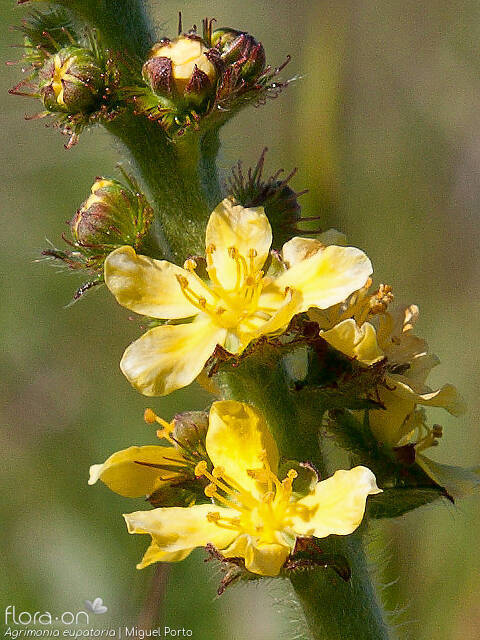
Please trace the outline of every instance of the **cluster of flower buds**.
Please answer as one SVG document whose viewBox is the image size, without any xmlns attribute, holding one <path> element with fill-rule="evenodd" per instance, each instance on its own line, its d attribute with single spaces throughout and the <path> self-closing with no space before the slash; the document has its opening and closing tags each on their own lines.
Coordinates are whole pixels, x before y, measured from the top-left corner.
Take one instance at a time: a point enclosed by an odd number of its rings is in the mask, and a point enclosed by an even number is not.
<svg viewBox="0 0 480 640">
<path fill-rule="evenodd" d="M 53 249 L 44 250 L 43 255 L 61 260 L 71 269 L 85 271 L 96 277 L 96 282 L 102 282 L 103 264 L 107 255 L 120 246 L 129 245 L 137 249 L 141 246 L 150 225 L 153 215 L 153 211 L 135 181 L 130 176 L 124 175 L 130 186 L 126 186 L 117 180 L 104 178 L 97 178 L 91 189 L 91 194 L 78 210 L 69 223 L 71 239 L 64 238 L 73 250 L 65 252 Z"/>
<path fill-rule="evenodd" d="M 132 88 L 131 93 L 137 112 L 157 121 L 168 131 L 175 134 L 183 134 L 188 127 L 200 128 L 200 122 L 208 116 L 209 125 L 221 124 L 242 106 L 251 102 L 260 103 L 270 96 L 275 96 L 287 83 L 271 82 L 283 67 L 273 70 L 265 65 L 265 52 L 263 46 L 247 33 L 229 28 L 212 29 L 213 20 L 204 19 L 203 24 L 203 36 L 198 35 L 196 28 L 182 34 L 180 22 L 178 37 L 172 40 L 165 38 L 155 44 L 143 66 L 143 76 L 146 86 Z"/>
<path fill-rule="evenodd" d="M 25 51 L 22 62 L 29 65 L 27 77 L 9 91 L 13 94 L 35 97 L 41 100 L 45 110 L 33 117 L 38 119 L 49 115 L 54 117 L 62 132 L 70 137 L 67 149 L 77 142 L 78 136 L 85 127 L 96 122 L 113 119 L 117 114 L 121 103 L 118 90 L 120 71 L 107 50 L 103 48 L 96 34 L 90 31 L 80 38 L 70 23 L 68 14 L 61 10 L 53 9 L 43 12 L 32 13 L 23 23 L 20 29 L 24 34 L 24 45 Z"/>
</svg>

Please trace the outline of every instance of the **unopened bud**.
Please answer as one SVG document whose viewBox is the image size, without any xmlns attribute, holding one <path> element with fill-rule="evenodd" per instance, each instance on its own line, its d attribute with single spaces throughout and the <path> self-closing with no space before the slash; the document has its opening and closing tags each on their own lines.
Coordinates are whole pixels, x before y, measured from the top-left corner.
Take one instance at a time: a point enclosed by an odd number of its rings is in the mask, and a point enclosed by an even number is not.
<svg viewBox="0 0 480 640">
<path fill-rule="evenodd" d="M 213 90 L 217 75 L 214 66 L 205 54 L 208 50 L 201 38 L 195 35 L 183 35 L 172 41 L 164 40 L 156 44 L 151 50 L 149 58 L 143 66 L 143 75 L 145 80 L 156 94 L 175 98 L 180 97 L 190 102 L 199 103 Z"/>
<path fill-rule="evenodd" d="M 39 71 L 39 89 L 45 108 L 50 111 L 73 114 L 93 111 L 97 105 L 99 96 L 103 88 L 103 81 L 102 70 L 98 65 L 93 53 L 89 50 L 74 46 L 70 46 L 59 50 L 56 54 L 47 59 L 44 65 Z"/>
<path fill-rule="evenodd" d="M 261 74 L 265 67 L 266 60 L 265 51 L 262 44 L 256 41 L 254 37 L 247 33 L 228 28 L 221 28 L 214 31 L 212 35 L 212 45 L 219 51 L 221 61 L 227 65 L 236 64 L 241 66 L 240 76 L 248 81 L 257 77 Z"/>
<path fill-rule="evenodd" d="M 208 414 L 200 411 L 188 411 L 176 415 L 173 421 L 174 425 L 173 436 L 176 441 L 190 449 L 196 449 L 200 443 L 204 443 L 208 427 Z"/>
<path fill-rule="evenodd" d="M 152 214 L 149 206 L 141 195 L 133 192 L 118 181 L 112 179 L 98 178 L 91 189 L 91 195 L 82 205 L 70 222 L 70 228 L 75 244 L 85 249 L 91 248 L 98 253 L 99 246 L 109 251 L 118 246 L 128 245 L 136 246 L 139 240 L 147 231 Z"/>
</svg>

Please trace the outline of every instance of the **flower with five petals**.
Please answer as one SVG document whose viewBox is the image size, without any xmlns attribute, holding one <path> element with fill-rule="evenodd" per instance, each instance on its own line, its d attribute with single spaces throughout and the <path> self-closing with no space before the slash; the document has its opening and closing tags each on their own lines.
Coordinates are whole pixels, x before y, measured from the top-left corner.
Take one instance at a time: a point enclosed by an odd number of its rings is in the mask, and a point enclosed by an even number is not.
<svg viewBox="0 0 480 640">
<path fill-rule="evenodd" d="M 262 207 L 246 209 L 226 198 L 211 214 L 206 231 L 206 266 L 208 280 L 201 279 L 195 270 L 197 265 L 194 259 L 186 260 L 184 269 L 164 260 L 157 260 L 137 254 L 131 246 L 121 247 L 110 254 L 105 262 L 105 283 L 121 305 L 141 315 L 176 322 L 152 328 L 127 348 L 121 362 L 121 369 L 132 385 L 147 396 L 165 395 L 192 382 L 201 372 L 218 344 L 233 354 L 240 354 L 250 342 L 263 336 L 278 335 L 285 330 L 293 316 L 314 307 L 323 309 L 338 303 L 364 285 L 372 271 L 370 259 L 358 248 L 320 245 L 307 255 L 297 252 L 297 237 L 286 243 L 284 250 L 290 266 L 276 277 L 271 277 L 262 270 L 268 258 L 272 239 L 271 227 Z"/>
<path fill-rule="evenodd" d="M 211 544 L 222 552 L 225 557 L 244 558 L 246 569 L 253 573 L 268 576 L 278 575 L 285 561 L 294 548 L 297 537 L 326 537 L 332 534 L 349 535 L 360 525 L 364 514 L 367 496 L 379 493 L 373 473 L 365 467 L 359 466 L 348 471 L 340 470 L 324 481 L 314 482 L 307 494 L 301 497 L 294 490 L 293 484 L 297 474 L 292 468 L 283 481 L 277 477 L 279 455 L 275 442 L 261 414 L 254 407 L 235 401 L 219 401 L 212 404 L 206 440 L 206 449 L 213 469 L 204 461 L 197 463 L 196 474 L 211 481 L 204 491 L 212 502 L 188 507 L 169 507 L 131 513 L 124 516 L 130 533 L 151 534 L 152 542 L 138 568 L 142 568 L 157 561 L 182 559 L 195 548 Z"/>
</svg>

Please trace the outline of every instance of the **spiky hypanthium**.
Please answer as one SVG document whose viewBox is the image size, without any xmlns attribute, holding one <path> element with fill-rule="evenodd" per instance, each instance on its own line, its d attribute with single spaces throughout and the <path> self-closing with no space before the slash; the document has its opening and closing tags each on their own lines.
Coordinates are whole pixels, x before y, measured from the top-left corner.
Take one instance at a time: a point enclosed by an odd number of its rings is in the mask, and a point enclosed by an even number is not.
<svg viewBox="0 0 480 640">
<path fill-rule="evenodd" d="M 114 60 L 110 51 L 104 48 L 97 33 L 91 30 L 86 30 L 82 33 L 78 32 L 68 12 L 58 9 L 32 12 L 24 21 L 20 29 L 24 34 L 24 42 L 25 52 L 21 62 L 29 65 L 26 71 L 27 75 L 23 80 L 10 90 L 12 94 L 38 98 L 43 104 L 45 110 L 27 119 L 33 119 L 51 116 L 55 119 L 55 123 L 63 133 L 69 136 L 68 149 L 76 143 L 79 135 L 86 126 L 104 121 L 112 120 L 117 114 L 122 105 L 119 90 L 120 74 L 118 62 Z"/>
<path fill-rule="evenodd" d="M 80 297 L 86 290 L 103 281 L 103 264 L 109 253 L 120 246 L 128 245 L 140 249 L 150 226 L 153 215 L 153 211 L 135 180 L 129 175 L 122 171 L 127 186 L 117 180 L 105 178 L 97 178 L 91 189 L 91 194 L 77 211 L 69 223 L 71 239 L 63 238 L 73 249 L 65 252 L 52 247 L 42 252 L 44 256 L 60 260 L 71 269 L 83 271 L 94 277 L 93 281 L 87 283 L 76 292 L 74 299 Z"/>
<path fill-rule="evenodd" d="M 228 28 L 223 28 L 212 31 L 213 20 L 204 19 L 202 37 L 197 32 L 196 27 L 183 34 L 180 20 L 178 37 L 173 40 L 166 38 L 154 45 L 143 67 L 144 86 L 132 86 L 129 91 L 137 113 L 146 115 L 157 122 L 172 135 L 182 135 L 188 129 L 218 127 L 244 106 L 251 103 L 260 104 L 270 97 L 275 97 L 289 82 L 274 81 L 289 59 L 275 70 L 265 64 L 265 52 L 263 46 L 247 33 Z"/>
</svg>

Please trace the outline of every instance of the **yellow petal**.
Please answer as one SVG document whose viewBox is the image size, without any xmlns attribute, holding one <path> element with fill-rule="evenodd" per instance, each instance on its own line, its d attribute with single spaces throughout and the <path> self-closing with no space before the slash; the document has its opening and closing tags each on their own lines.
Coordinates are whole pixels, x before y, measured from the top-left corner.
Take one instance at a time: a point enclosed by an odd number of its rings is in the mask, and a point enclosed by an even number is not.
<svg viewBox="0 0 480 640">
<path fill-rule="evenodd" d="M 183 560 L 191 553 L 193 549 L 188 549 L 172 552 L 168 552 L 162 551 L 156 542 L 152 540 L 140 563 L 136 565 L 136 569 L 142 569 L 156 562 L 177 562 Z"/>
<path fill-rule="evenodd" d="M 288 546 L 276 543 L 263 543 L 256 540 L 247 534 L 240 536 L 223 552 L 226 557 L 239 557 L 244 558 L 246 568 L 253 573 L 271 577 L 277 576 L 291 551 Z"/>
<path fill-rule="evenodd" d="M 331 329 L 327 331 L 321 331 L 320 335 L 324 339 L 332 346 L 346 355 L 352 358 L 356 358 L 359 362 L 368 366 L 373 364 L 383 359 L 384 355 L 378 344 L 375 329 L 370 323 L 366 322 L 359 328 L 354 319 L 348 319 L 341 322 Z"/>
<path fill-rule="evenodd" d="M 285 263 L 290 267 L 312 256 L 319 251 L 323 250 L 327 246 L 333 245 L 346 246 L 346 236 L 338 231 L 332 228 L 321 234 L 315 239 L 311 238 L 298 237 L 294 237 L 282 246 L 282 257 Z"/>
<path fill-rule="evenodd" d="M 129 533 L 139 533 L 150 534 L 160 551 L 170 553 L 190 550 L 210 543 L 219 549 L 223 549 L 229 545 L 237 535 L 237 531 L 217 525 L 206 517 L 211 513 L 217 513 L 226 518 L 238 515 L 236 511 L 210 504 L 205 504 L 188 507 L 177 507 L 159 508 L 148 511 L 139 511 L 124 515 Z"/>
<path fill-rule="evenodd" d="M 381 492 L 376 484 L 375 475 L 366 467 L 358 466 L 348 471 L 340 470 L 326 480 L 318 483 L 312 493 L 296 503 L 299 508 L 296 514 L 292 519 L 292 528 L 295 534 L 303 536 L 314 536 L 320 538 L 333 534 L 340 535 L 347 535 L 351 533 L 360 525 L 364 514 L 367 496 Z"/>
<path fill-rule="evenodd" d="M 438 463 L 420 454 L 416 454 L 416 461 L 429 477 L 437 484 L 445 489 L 450 496 L 456 500 L 471 495 L 480 488 L 480 476 L 477 470 L 473 469 L 469 469 Z"/>
<path fill-rule="evenodd" d="M 212 254 L 213 266 L 217 278 L 225 289 L 230 290 L 235 287 L 237 280 L 237 262 L 229 256 L 229 249 L 234 246 L 242 256 L 249 262 L 249 253 L 252 248 L 256 253 L 253 262 L 255 271 L 260 270 L 268 255 L 272 240 L 272 233 L 269 221 L 264 212 L 263 207 L 251 208 L 245 208 L 239 205 L 234 205 L 230 199 L 224 199 L 211 214 L 206 228 L 206 249 L 213 245 L 215 249 Z M 211 267 L 209 272 L 214 280 Z"/>
<path fill-rule="evenodd" d="M 198 317 L 196 321 L 188 324 L 158 326 L 148 331 L 126 349 L 120 364 L 123 373 L 134 387 L 146 396 L 161 396 L 188 385 L 196 378 L 213 352 L 217 344 L 223 344 L 226 331 L 213 324 L 207 317 Z"/>
<path fill-rule="evenodd" d="M 98 464 L 90 466 L 90 476 L 88 484 L 93 486 L 99 479 L 103 482 L 113 491 L 123 496 L 130 497 L 138 497 L 151 494 L 161 483 L 165 477 L 172 477 L 174 472 L 146 466 L 137 463 L 142 462 L 167 465 L 175 465 L 175 462 L 183 462 L 183 457 L 179 451 L 173 447 L 152 446 L 132 447 L 114 453 L 102 464 Z"/>
<path fill-rule="evenodd" d="M 324 309 L 344 300 L 352 293 L 362 287 L 372 272 L 372 265 L 367 256 L 359 249 L 352 247 L 329 246 L 293 266 L 289 269 L 276 280 L 276 285 L 281 288 L 290 287 L 302 294 L 302 302 L 299 312 L 306 311 L 311 307 L 316 307 Z"/>
<path fill-rule="evenodd" d="M 453 385 L 449 384 L 445 384 L 439 389 L 434 391 L 425 385 L 415 384 L 406 376 L 393 374 L 387 377 L 387 382 L 390 387 L 395 387 L 394 392 L 397 396 L 404 399 L 413 401 L 417 404 L 421 404 L 427 406 L 441 407 L 445 409 L 451 414 L 455 416 L 461 416 L 466 410 L 465 404 L 461 396 Z"/>
<path fill-rule="evenodd" d="M 194 288 L 199 289 L 199 285 L 189 272 L 164 260 L 157 260 L 137 254 L 131 246 L 124 246 L 110 253 L 105 262 L 104 271 L 106 284 L 121 305 L 139 314 L 162 319 L 173 319 L 190 317 L 198 314 L 199 310 L 189 302 L 182 292 L 176 276 L 184 276 Z M 202 288 L 202 296 L 208 297 Z"/>
<path fill-rule="evenodd" d="M 403 398 L 394 392 L 381 386 L 378 389 L 378 398 L 385 408 L 374 409 L 369 412 L 369 422 L 372 433 L 378 441 L 391 446 L 397 445 L 402 438 L 407 434 L 410 429 L 410 423 L 408 419 L 413 413 L 415 408 L 415 401 L 410 398 Z M 387 377 L 387 383 L 390 387 L 390 381 Z"/>
<path fill-rule="evenodd" d="M 213 465 L 225 468 L 225 473 L 241 487 L 249 492 L 258 493 L 258 483 L 246 472 L 249 470 L 262 469 L 265 455 L 272 472 L 276 473 L 278 466 L 278 449 L 262 414 L 255 408 L 247 404 L 231 400 L 214 402 L 209 414 L 209 427 L 206 438 L 206 448 Z"/>
<path fill-rule="evenodd" d="M 290 267 L 314 255 L 325 248 L 325 245 L 317 239 L 298 237 L 293 237 L 282 246 L 282 257 L 286 264 Z"/>
</svg>

